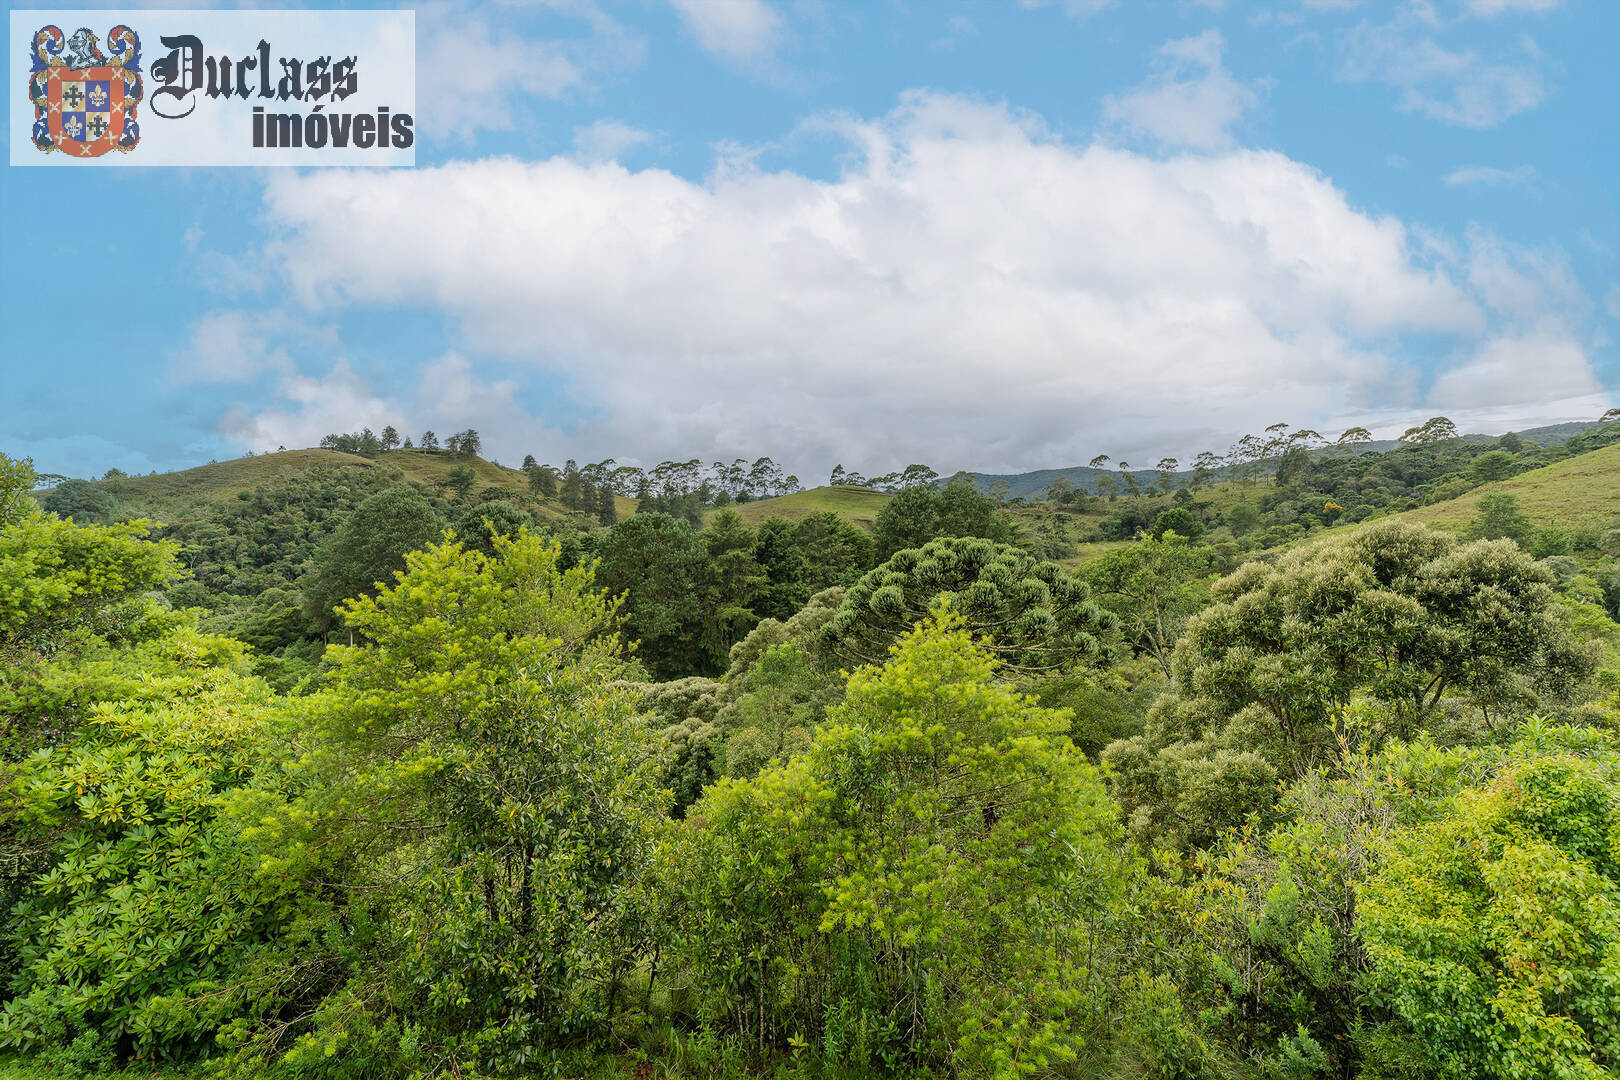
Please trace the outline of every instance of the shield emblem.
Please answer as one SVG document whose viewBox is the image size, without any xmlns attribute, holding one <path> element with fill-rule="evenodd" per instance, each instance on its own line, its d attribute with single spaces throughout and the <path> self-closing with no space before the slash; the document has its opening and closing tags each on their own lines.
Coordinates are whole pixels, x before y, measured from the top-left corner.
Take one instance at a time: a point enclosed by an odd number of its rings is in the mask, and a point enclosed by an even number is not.
<svg viewBox="0 0 1620 1080">
<path fill-rule="evenodd" d="M 81 28 L 68 38 L 55 26 L 46 26 L 35 35 L 28 94 L 37 109 L 32 141 L 43 152 L 62 152 L 74 157 L 99 157 L 114 149 L 127 153 L 136 147 L 140 137 L 136 116 L 142 93 L 138 37 L 126 26 L 115 27 L 108 36 L 110 59 L 97 47 L 100 39 L 87 28 Z"/>
</svg>

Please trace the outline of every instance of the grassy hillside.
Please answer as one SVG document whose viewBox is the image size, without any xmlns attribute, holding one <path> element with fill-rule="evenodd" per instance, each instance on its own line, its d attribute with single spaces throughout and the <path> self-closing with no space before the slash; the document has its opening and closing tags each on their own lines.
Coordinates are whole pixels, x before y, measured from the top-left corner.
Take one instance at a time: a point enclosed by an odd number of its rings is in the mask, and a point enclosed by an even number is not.
<svg viewBox="0 0 1620 1080">
<path fill-rule="evenodd" d="M 1503 491 L 1516 495 L 1525 514 L 1537 525 L 1556 525 L 1566 528 L 1593 526 L 1605 528 L 1620 527 L 1620 443 L 1481 487 L 1457 498 L 1405 512 L 1398 517 L 1458 532 L 1466 530 L 1476 516 L 1479 499 L 1488 492 Z"/>
<path fill-rule="evenodd" d="M 738 504 L 732 507 L 750 524 L 755 525 L 773 515 L 794 521 L 815 512 L 832 511 L 869 531 L 878 512 L 890 496 L 870 488 L 847 486 L 817 487 L 788 495 Z"/>
<path fill-rule="evenodd" d="M 232 460 L 164 474 L 97 481 L 116 494 L 123 510 L 164 520 L 199 502 L 227 502 L 239 493 L 311 468 L 396 469 L 406 482 L 437 487 L 457 465 L 469 465 L 475 473 L 474 493 L 495 486 L 511 493 L 538 518 L 562 520 L 577 517 L 555 500 L 543 500 L 530 493 L 526 474 L 479 458 L 467 459 L 416 449 L 390 451 L 373 460 L 334 450 L 308 449 L 277 452 Z M 618 507 L 621 517 L 635 513 L 635 500 L 619 498 Z"/>
</svg>

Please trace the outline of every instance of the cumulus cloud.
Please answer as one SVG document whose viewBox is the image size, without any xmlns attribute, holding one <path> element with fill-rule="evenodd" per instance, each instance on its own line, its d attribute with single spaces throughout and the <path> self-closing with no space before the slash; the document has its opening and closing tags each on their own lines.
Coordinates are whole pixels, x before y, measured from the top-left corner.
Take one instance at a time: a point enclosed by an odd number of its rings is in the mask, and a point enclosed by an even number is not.
<svg viewBox="0 0 1620 1080">
<path fill-rule="evenodd" d="M 295 366 L 289 349 L 315 344 L 332 344 L 336 339 L 329 327 L 312 326 L 286 312 L 225 309 L 206 313 L 191 323 L 186 343 L 168 356 L 168 375 L 172 381 L 186 385 L 217 384 L 247 381 L 269 372 L 289 373 Z"/>
<path fill-rule="evenodd" d="M 1585 349 L 1573 335 L 1559 326 L 1529 332 L 1490 338 L 1462 363 L 1438 375 L 1431 389 L 1430 400 L 1444 405 L 1455 413 L 1489 422 L 1496 417 L 1506 424 L 1562 419 L 1573 416 L 1597 416 L 1604 411 L 1610 398 L 1592 371 Z"/>
<path fill-rule="evenodd" d="M 1340 76 L 1348 82 L 1380 82 L 1401 91 L 1401 107 L 1458 127 L 1486 129 L 1538 106 L 1551 92 L 1543 72 L 1546 60 L 1530 39 L 1522 39 L 1517 53 L 1488 57 L 1471 48 L 1448 48 L 1437 39 L 1442 29 L 1431 10 L 1422 5 L 1404 9 L 1391 22 L 1379 25 L 1361 24 L 1347 34 Z"/>
<path fill-rule="evenodd" d="M 368 425 L 378 432 L 386 425 L 404 426 L 408 415 L 394 403 L 374 391 L 341 359 L 325 375 L 315 376 L 289 372 L 280 379 L 274 394 L 280 400 L 276 406 L 256 412 L 246 406 L 236 406 L 227 412 L 219 424 L 221 433 L 248 448 L 267 449 L 277 446 L 302 447 L 315 446 L 328 433 L 351 431 L 358 425 Z"/>
<path fill-rule="evenodd" d="M 1444 177 L 1444 183 L 1448 186 L 1523 186 L 1533 182 L 1538 174 L 1534 166 L 1526 164 L 1510 169 L 1486 166 L 1467 166 L 1455 170 Z"/>
<path fill-rule="evenodd" d="M 1223 66 L 1224 36 L 1212 28 L 1196 36 L 1173 40 L 1160 48 L 1156 73 L 1142 86 L 1122 96 L 1104 99 L 1104 119 L 1167 145 L 1207 149 L 1231 145 L 1230 128 L 1259 100 L 1255 91 L 1236 80 Z"/>
<path fill-rule="evenodd" d="M 781 16 L 764 0 L 668 0 L 688 30 L 704 50 L 723 59 L 735 62 L 752 63 L 768 57 L 779 44 L 783 23 Z"/>
<path fill-rule="evenodd" d="M 528 438 L 525 452 L 628 458 L 771 453 L 809 474 L 837 460 L 866 470 L 911 461 L 1000 471 L 1084 460 L 1095 454 L 1187 452 L 1284 418 L 1297 424 L 1395 406 L 1424 407 L 1402 335 L 1473 343 L 1519 317 L 1479 299 L 1534 306 L 1518 277 L 1553 295 L 1519 252 L 1501 252 L 1495 271 L 1477 243 L 1448 244 L 1357 208 L 1321 173 L 1277 153 L 1237 150 L 1156 158 L 1105 145 L 1069 146 L 1008 109 L 918 92 L 887 117 L 849 123 L 847 133 L 860 152 L 830 181 L 731 161 L 700 183 L 667 172 L 561 157 L 535 163 L 496 158 L 413 170 L 280 172 L 269 177 L 265 210 L 278 236 L 268 252 L 309 308 L 428 306 L 458 319 L 468 350 L 564 375 L 597 418 L 550 447 Z M 480 430 L 531 423 L 509 413 Z"/>
</svg>

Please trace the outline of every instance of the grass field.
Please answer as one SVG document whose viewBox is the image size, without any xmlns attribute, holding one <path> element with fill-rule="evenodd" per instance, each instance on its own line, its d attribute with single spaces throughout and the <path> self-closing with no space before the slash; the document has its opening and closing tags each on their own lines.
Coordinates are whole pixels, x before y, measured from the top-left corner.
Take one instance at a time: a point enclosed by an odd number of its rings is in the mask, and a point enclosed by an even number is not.
<svg viewBox="0 0 1620 1080">
<path fill-rule="evenodd" d="M 742 503 L 732 507 L 748 524 L 755 525 L 772 516 L 795 520 L 817 512 L 832 511 L 869 531 L 878 512 L 890 496 L 870 488 L 847 486 L 824 486 L 783 496 Z"/>
<path fill-rule="evenodd" d="M 1458 498 L 1404 512 L 1399 518 L 1459 532 L 1466 530 L 1475 518 L 1479 501 L 1487 492 L 1504 491 L 1517 496 L 1522 511 L 1538 526 L 1555 525 L 1566 528 L 1593 526 L 1604 528 L 1620 527 L 1620 444 L 1616 444 L 1476 489 Z"/>
</svg>

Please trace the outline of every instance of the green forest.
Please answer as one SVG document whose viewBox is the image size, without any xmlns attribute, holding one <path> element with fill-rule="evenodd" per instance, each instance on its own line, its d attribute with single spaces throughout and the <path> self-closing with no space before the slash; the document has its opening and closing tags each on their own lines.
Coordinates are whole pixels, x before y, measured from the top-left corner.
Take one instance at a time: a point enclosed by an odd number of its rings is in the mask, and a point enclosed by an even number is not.
<svg viewBox="0 0 1620 1080">
<path fill-rule="evenodd" d="M 501 464 L 486 458 L 479 433 L 333 433 L 314 448 L 275 451 L 168 474 L 66 479 L 0 454 L 0 776 L 6 806 L 0 902 L 0 1077 L 669 1078 L 1045 1077 L 1396 1080 L 1596 1080 L 1620 1075 L 1620 410 L 1568 431 L 1467 438 L 1440 416 L 1381 446 L 1359 427 L 1334 438 L 1278 424 L 1227 449 L 1141 468 L 1100 454 L 1084 468 L 1007 479 L 908 464 L 871 478 L 841 466 L 813 485 L 772 460 Z"/>
</svg>

